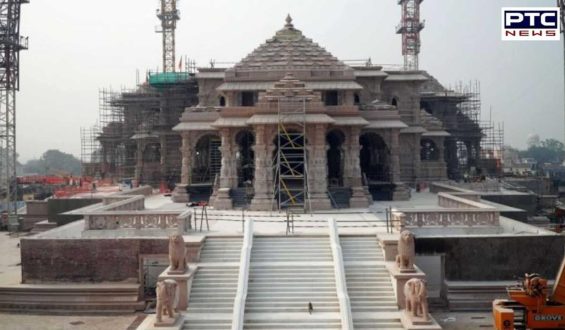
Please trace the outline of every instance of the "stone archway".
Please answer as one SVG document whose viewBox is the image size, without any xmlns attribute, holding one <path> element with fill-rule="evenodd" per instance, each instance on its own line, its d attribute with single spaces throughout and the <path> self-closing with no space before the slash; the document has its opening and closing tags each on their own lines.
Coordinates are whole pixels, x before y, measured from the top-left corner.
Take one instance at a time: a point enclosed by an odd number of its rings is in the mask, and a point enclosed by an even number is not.
<svg viewBox="0 0 565 330">
<path fill-rule="evenodd" d="M 191 178 L 192 184 L 205 183 L 212 184 L 217 174 L 219 175 L 221 167 L 221 140 L 219 136 L 214 134 L 208 134 L 199 138 L 195 145 L 193 159 Z"/>
<path fill-rule="evenodd" d="M 328 132 L 326 136 L 326 141 L 328 148 L 327 152 L 328 180 L 328 186 L 339 187 L 343 186 L 344 164 L 344 158 L 343 145 L 345 141 L 345 134 L 340 130 L 335 129 Z"/>
<path fill-rule="evenodd" d="M 255 142 L 255 138 L 251 131 L 247 130 L 242 130 L 236 134 L 235 138 L 238 148 L 236 152 L 237 163 L 238 185 L 240 187 L 252 187 L 255 175 L 255 154 L 253 148 Z"/>
<path fill-rule="evenodd" d="M 391 182 L 390 161 L 390 151 L 384 140 L 379 134 L 372 132 L 362 133 L 359 139 L 359 142 L 361 146 L 360 155 L 360 162 L 362 174 L 369 184 L 374 183 Z"/>
</svg>

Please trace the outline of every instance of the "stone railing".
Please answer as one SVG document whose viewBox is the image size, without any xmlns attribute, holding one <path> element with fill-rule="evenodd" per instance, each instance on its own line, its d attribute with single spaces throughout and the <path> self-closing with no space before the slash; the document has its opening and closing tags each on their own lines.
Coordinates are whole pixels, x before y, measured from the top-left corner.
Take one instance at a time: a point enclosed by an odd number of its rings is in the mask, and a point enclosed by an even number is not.
<svg viewBox="0 0 565 330">
<path fill-rule="evenodd" d="M 94 207 L 87 207 L 74 211 L 73 214 L 83 215 L 85 222 L 85 230 L 108 230 L 131 229 L 137 230 L 144 229 L 175 229 L 180 234 L 188 232 L 192 227 L 191 223 L 192 215 L 192 209 L 188 209 L 183 212 L 179 211 L 145 210 L 145 196 L 153 191 L 150 186 L 144 186 L 138 188 L 110 195 L 103 198 L 103 202 L 98 204 Z"/>
<path fill-rule="evenodd" d="M 446 193 L 438 193 L 438 203 L 441 208 L 433 209 L 419 209 L 415 208 L 399 209 L 393 210 L 392 215 L 392 221 L 393 225 L 397 230 L 401 230 L 407 227 L 463 227 L 486 226 L 497 226 L 500 224 L 499 211 L 495 208 L 485 204 L 465 198 Z"/>
<path fill-rule="evenodd" d="M 152 211 L 125 211 L 95 212 L 84 215 L 85 221 L 85 230 L 105 230 L 128 229 L 176 229 L 183 232 L 187 231 L 187 220 L 190 224 L 190 215 L 183 217 L 179 216 L 178 211 L 160 211 L 156 212 Z"/>
<path fill-rule="evenodd" d="M 404 224 L 400 222 L 399 226 L 404 227 L 457 227 L 490 226 L 497 226 L 499 223 L 499 215 L 498 211 L 494 210 L 466 209 L 440 210 L 419 210 L 415 209 L 409 211 L 403 210 L 404 218 Z"/>
<path fill-rule="evenodd" d="M 144 203 L 146 197 L 139 195 L 136 196 L 124 196 L 128 198 L 126 199 L 118 200 L 101 208 L 97 210 L 97 212 L 108 211 L 121 211 L 142 210 L 146 209 Z"/>
<path fill-rule="evenodd" d="M 493 208 L 479 202 L 481 198 L 477 195 L 472 193 L 445 193 L 441 192 L 437 194 L 438 198 L 438 205 L 442 207 L 449 208 L 467 208 L 488 209 Z"/>
<path fill-rule="evenodd" d="M 234 303 L 232 319 L 232 330 L 242 330 L 244 323 L 245 306 L 247 295 L 249 279 L 249 273 L 251 253 L 253 242 L 253 220 L 249 219 L 245 222 L 243 245 L 241 250 L 240 263 L 236 296 L 234 300 Z"/>
<path fill-rule="evenodd" d="M 350 299 L 348 293 L 345 275 L 345 271 L 343 262 L 343 258 L 337 226 L 335 219 L 332 218 L 328 219 L 328 224 L 330 239 L 330 244 L 332 252 L 334 264 L 334 271 L 338 301 L 339 301 L 342 329 L 345 330 L 353 330 L 353 319 L 352 317 Z"/>
</svg>

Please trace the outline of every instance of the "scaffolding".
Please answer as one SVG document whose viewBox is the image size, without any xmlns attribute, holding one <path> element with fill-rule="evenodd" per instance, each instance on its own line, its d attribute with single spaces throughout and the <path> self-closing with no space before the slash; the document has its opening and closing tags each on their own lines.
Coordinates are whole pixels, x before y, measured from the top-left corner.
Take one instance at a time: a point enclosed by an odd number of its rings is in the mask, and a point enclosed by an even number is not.
<svg viewBox="0 0 565 330">
<path fill-rule="evenodd" d="M 474 168 L 481 169 L 479 173 L 470 173 L 492 176 L 500 176 L 502 173 L 502 164 L 504 144 L 504 123 L 494 123 L 490 115 L 488 120 L 483 120 L 482 115 L 481 86 L 479 81 L 471 81 L 466 84 L 460 82 L 456 84 L 454 90 L 464 96 L 464 101 L 459 104 L 457 117 L 458 131 L 456 136 L 457 156 L 461 170 L 468 173 Z"/>
<path fill-rule="evenodd" d="M 286 209 L 300 209 L 305 212 L 310 210 L 310 199 L 308 185 L 308 159 L 306 147 L 306 98 L 300 97 L 286 97 L 282 96 L 278 98 L 278 123 L 277 146 L 274 162 L 274 196 L 277 210 Z"/>
<path fill-rule="evenodd" d="M 98 140 L 99 133 L 100 129 L 98 126 L 93 126 L 89 128 L 81 128 L 81 172 L 82 176 L 93 177 L 100 177 L 101 169 L 101 146 Z"/>
</svg>

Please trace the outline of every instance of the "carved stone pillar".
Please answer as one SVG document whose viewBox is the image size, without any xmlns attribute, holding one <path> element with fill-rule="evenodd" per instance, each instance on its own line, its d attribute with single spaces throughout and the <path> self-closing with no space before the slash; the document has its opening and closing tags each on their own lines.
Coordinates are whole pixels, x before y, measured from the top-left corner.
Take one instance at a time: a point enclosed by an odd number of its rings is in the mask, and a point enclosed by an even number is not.
<svg viewBox="0 0 565 330">
<path fill-rule="evenodd" d="M 355 208 L 363 208 L 367 207 L 371 204 L 372 200 L 367 187 L 364 187 L 362 181 L 362 173 L 360 163 L 360 155 L 361 147 L 359 141 L 361 131 L 360 127 L 351 127 L 349 137 L 346 139 L 348 152 L 347 152 L 348 174 L 349 178 L 348 180 L 352 191 L 352 195 L 350 201 L 350 207 Z"/>
<path fill-rule="evenodd" d="M 264 126 L 255 126 L 256 143 L 253 147 L 255 157 L 254 192 L 254 196 L 251 202 L 250 209 L 253 210 L 272 210 L 274 204 L 273 201 L 273 169 L 272 154 L 275 148 L 269 140 L 271 129 Z"/>
<path fill-rule="evenodd" d="M 137 141 L 136 159 L 135 174 L 135 178 L 139 184 L 143 183 L 142 173 L 143 171 L 143 153 L 145 146 L 145 144 L 142 139 L 138 139 Z"/>
<path fill-rule="evenodd" d="M 327 189 L 328 185 L 327 178 L 327 153 L 325 137 L 326 135 L 326 125 L 320 124 L 316 124 L 314 127 L 314 133 L 310 135 L 311 139 L 308 144 L 307 149 L 308 155 L 307 159 L 308 163 L 308 178 L 307 176 L 309 191 L 310 203 L 313 210 L 318 210 L 331 209 L 332 207 L 330 200 L 327 194 Z"/>
<path fill-rule="evenodd" d="M 400 174 L 400 149 L 399 136 L 400 132 L 399 129 L 393 129 L 391 132 L 391 143 L 390 147 L 391 157 L 391 180 L 395 186 L 393 193 L 392 200 L 410 200 L 410 190 L 405 184 L 401 183 Z M 418 153 L 418 160 L 419 158 L 419 151 Z"/>
<path fill-rule="evenodd" d="M 400 181 L 400 157 L 399 153 L 400 149 L 399 138 L 399 134 L 400 134 L 398 129 L 393 129 L 391 133 L 391 144 L 390 148 L 391 156 L 391 181 L 395 183 Z"/>
<path fill-rule="evenodd" d="M 231 130 L 228 128 L 223 128 L 220 130 L 221 140 L 221 146 L 220 148 L 222 156 L 220 175 L 220 185 L 217 192 L 217 196 L 214 200 L 213 205 L 216 209 L 233 209 L 233 204 L 230 195 L 231 188 L 235 188 L 237 181 L 236 161 L 234 143 L 233 139 L 231 137 Z"/>
<path fill-rule="evenodd" d="M 174 202 L 181 202 L 185 203 L 189 201 L 190 197 L 187 191 L 187 188 L 190 183 L 192 168 L 193 147 L 191 142 L 190 136 L 193 135 L 189 132 L 182 132 L 182 144 L 180 150 L 182 159 L 181 166 L 181 183 L 176 185 L 172 198 Z"/>
<path fill-rule="evenodd" d="M 167 136 L 163 134 L 159 136 L 160 142 L 160 168 L 161 180 L 165 180 L 165 178 L 168 173 L 167 152 Z"/>
</svg>

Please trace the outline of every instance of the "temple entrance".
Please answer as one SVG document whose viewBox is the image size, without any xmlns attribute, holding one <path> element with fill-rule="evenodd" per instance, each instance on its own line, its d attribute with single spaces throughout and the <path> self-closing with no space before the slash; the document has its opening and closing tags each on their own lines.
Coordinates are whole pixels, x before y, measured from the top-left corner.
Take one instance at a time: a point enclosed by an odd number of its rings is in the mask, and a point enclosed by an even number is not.
<svg viewBox="0 0 565 330">
<path fill-rule="evenodd" d="M 394 185 L 391 181 L 390 156 L 390 152 L 388 147 L 380 135 L 372 132 L 361 134 L 359 141 L 361 146 L 360 155 L 360 163 L 364 184 L 368 186 L 370 192 L 374 200 L 392 200 L 392 196 L 394 189 Z"/>
<path fill-rule="evenodd" d="M 327 134 L 326 139 L 328 146 L 327 156 L 328 176 L 328 185 L 331 187 L 343 187 L 343 153 L 342 146 L 345 140 L 345 135 L 341 131 L 337 130 L 332 130 Z"/>
<path fill-rule="evenodd" d="M 365 133 L 360 136 L 360 143 L 361 147 L 360 156 L 360 163 L 363 176 L 367 183 L 377 183 L 390 182 L 390 168 L 389 164 L 390 152 L 382 137 L 375 133 Z"/>
<path fill-rule="evenodd" d="M 238 133 L 235 138 L 238 148 L 236 155 L 237 161 L 238 187 L 252 187 L 253 185 L 255 171 L 254 160 L 254 152 L 252 146 L 254 145 L 255 139 L 253 135 L 250 131 L 245 130 Z"/>
<path fill-rule="evenodd" d="M 221 166 L 221 152 L 220 148 L 221 144 L 221 140 L 219 136 L 213 134 L 209 134 L 200 138 L 196 144 L 193 153 L 192 164 L 192 168 L 189 185 L 186 189 L 190 196 L 190 201 L 194 202 L 203 201 L 208 201 L 212 193 L 212 190 L 216 177 L 219 177 Z"/>
<path fill-rule="evenodd" d="M 290 130 L 286 130 L 275 137 L 274 141 L 275 149 L 273 154 L 274 196 L 276 205 L 279 209 L 288 208 L 304 208 L 305 194 L 307 190 L 306 163 L 306 150 L 304 134 L 301 132 Z"/>
<path fill-rule="evenodd" d="M 230 195 L 234 207 L 239 208 L 246 208 L 250 203 L 254 195 L 254 180 L 255 170 L 253 146 L 255 142 L 255 138 L 251 132 L 247 130 L 243 130 L 238 133 L 235 138 L 235 141 L 237 145 L 236 157 L 237 163 L 237 187 L 230 190 Z"/>
</svg>

